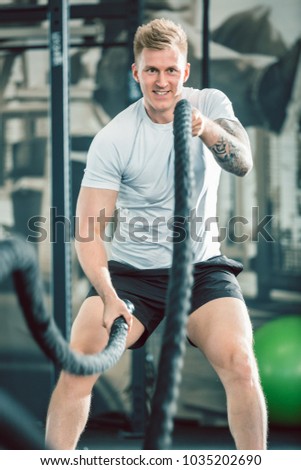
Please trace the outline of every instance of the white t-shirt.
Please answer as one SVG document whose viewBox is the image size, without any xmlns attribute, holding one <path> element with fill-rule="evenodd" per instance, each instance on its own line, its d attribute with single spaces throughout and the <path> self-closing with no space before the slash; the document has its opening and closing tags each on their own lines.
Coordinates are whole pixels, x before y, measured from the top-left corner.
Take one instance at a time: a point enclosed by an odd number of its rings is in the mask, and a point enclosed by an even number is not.
<svg viewBox="0 0 301 470">
<path fill-rule="evenodd" d="M 117 201 L 118 217 L 118 225 L 111 244 L 111 259 L 134 266 L 141 269 L 170 267 L 172 262 L 172 223 L 174 215 L 174 148 L 173 123 L 161 124 L 154 123 L 147 115 L 142 98 L 114 117 L 94 138 L 88 152 L 86 169 L 81 186 L 115 190 L 119 192 Z M 204 145 L 199 137 L 193 137 L 191 148 L 194 173 L 194 191 L 192 209 L 190 220 L 190 229 L 195 263 L 220 254 L 216 216 L 217 193 L 221 169 L 208 148 Z M 213 120 L 220 118 L 236 120 L 230 100 L 220 91 L 215 89 L 200 89 L 184 88 L 182 96 L 209 118 Z"/>
</svg>

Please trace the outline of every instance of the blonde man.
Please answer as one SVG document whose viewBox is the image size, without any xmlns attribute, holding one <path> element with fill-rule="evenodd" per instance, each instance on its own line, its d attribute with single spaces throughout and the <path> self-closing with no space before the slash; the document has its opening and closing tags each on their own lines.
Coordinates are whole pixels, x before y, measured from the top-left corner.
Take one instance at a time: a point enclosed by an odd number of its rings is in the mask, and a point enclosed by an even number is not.
<svg viewBox="0 0 301 470">
<path fill-rule="evenodd" d="M 163 318 L 169 269 L 172 259 L 171 221 L 174 207 L 174 181 L 173 114 L 176 103 L 183 97 L 193 105 L 192 126 L 192 152 L 195 181 L 191 221 L 193 225 L 194 282 L 191 311 L 188 320 L 187 334 L 189 341 L 203 352 L 219 376 L 226 392 L 229 424 L 237 449 L 264 449 L 266 445 L 266 410 L 252 346 L 252 329 L 250 320 L 236 276 L 242 269 L 240 263 L 221 255 L 217 226 L 215 222 L 217 193 L 221 170 L 225 170 L 239 176 L 247 174 L 252 168 L 252 157 L 247 134 L 235 116 L 230 101 L 222 92 L 214 89 L 199 90 L 183 87 L 190 73 L 190 65 L 187 61 L 187 39 L 182 27 L 164 19 L 157 19 L 138 28 L 134 42 L 135 62 L 132 67 L 133 78 L 139 83 L 143 97 L 119 114 L 95 136 L 88 153 L 87 164 L 77 205 L 80 238 L 76 243 L 78 258 L 92 286 L 73 324 L 70 347 L 83 353 L 97 353 L 105 347 L 113 320 L 122 315 L 129 326 L 127 348 L 138 348 L 144 343 Z M 47 421 L 47 442 L 56 449 L 75 449 L 87 422 L 92 389 L 99 376 L 77 377 L 62 372 L 51 399 Z M 108 261 L 104 243 L 106 222 L 113 216 L 116 207 L 120 218 L 111 245 L 111 259 Z M 126 297 L 136 306 L 132 316 L 123 301 Z M 91 237 L 91 220 L 95 231 Z"/>
</svg>

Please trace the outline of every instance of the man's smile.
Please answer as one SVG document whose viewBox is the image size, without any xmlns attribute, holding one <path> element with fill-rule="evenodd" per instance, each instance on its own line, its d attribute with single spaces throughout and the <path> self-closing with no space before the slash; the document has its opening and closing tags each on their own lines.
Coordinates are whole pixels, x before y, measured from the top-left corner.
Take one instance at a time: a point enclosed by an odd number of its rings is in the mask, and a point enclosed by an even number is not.
<svg viewBox="0 0 301 470">
<path fill-rule="evenodd" d="M 168 94 L 169 92 L 169 90 L 165 91 L 154 90 L 154 93 L 160 96 L 163 96 Z"/>
</svg>

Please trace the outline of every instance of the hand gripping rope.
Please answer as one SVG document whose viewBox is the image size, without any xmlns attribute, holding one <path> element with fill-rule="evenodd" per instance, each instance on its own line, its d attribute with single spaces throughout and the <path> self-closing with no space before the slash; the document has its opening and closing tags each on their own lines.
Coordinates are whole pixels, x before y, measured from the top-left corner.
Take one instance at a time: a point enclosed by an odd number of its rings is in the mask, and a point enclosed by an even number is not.
<svg viewBox="0 0 301 470">
<path fill-rule="evenodd" d="M 166 310 L 166 322 L 159 364 L 156 386 L 152 404 L 152 410 L 144 443 L 144 449 L 166 449 L 170 446 L 173 427 L 173 418 L 175 414 L 185 348 L 187 315 L 189 311 L 191 302 L 191 292 L 193 281 L 193 255 L 188 219 L 192 203 L 193 177 L 190 148 L 192 136 L 191 111 L 191 104 L 185 99 L 179 101 L 175 109 L 174 120 L 175 175 L 175 205 L 173 239 L 173 258 L 168 288 Z M 179 238 L 179 233 L 184 234 L 184 237 Z M 181 232 L 177 228 L 181 227 Z"/>
<path fill-rule="evenodd" d="M 175 211 L 173 237 L 173 258 L 168 288 L 166 314 L 166 323 L 160 359 L 155 393 L 153 398 L 152 411 L 144 443 L 144 449 L 167 449 L 170 445 L 181 374 L 185 349 L 185 337 L 187 316 L 190 306 L 191 292 L 193 280 L 193 257 L 188 219 L 191 203 L 193 184 L 192 162 L 190 154 L 191 132 L 191 107 L 187 100 L 182 100 L 176 105 L 174 121 L 175 171 Z M 15 237 L 0 242 L 0 283 L 12 273 L 18 298 L 28 325 L 35 339 L 43 351 L 53 362 L 64 370 L 76 375 L 90 375 L 103 372 L 116 364 L 124 351 L 128 327 L 122 317 L 116 319 L 112 326 L 107 347 L 100 353 L 92 355 L 84 355 L 72 351 L 56 325 L 52 316 L 47 313 L 43 300 L 43 288 L 39 273 L 35 249 L 21 237 Z M 43 447 L 37 436 L 30 436 L 29 448 L 37 441 L 36 448 Z M 130 301 L 124 300 L 131 312 L 134 308 Z M 6 419 L 8 423 L 11 419 L 10 414 Z M 185 235 L 180 238 L 179 233 Z"/>
<path fill-rule="evenodd" d="M 36 253 L 33 247 L 20 237 L 0 241 L 0 282 L 11 274 L 13 275 L 16 292 L 26 320 L 34 338 L 42 350 L 53 362 L 64 370 L 75 375 L 90 375 L 104 372 L 116 364 L 124 351 L 128 327 L 122 317 L 117 318 L 112 326 L 108 344 L 102 352 L 92 355 L 80 354 L 71 350 L 67 342 L 63 337 L 52 316 L 46 311 L 43 299 L 43 288 L 39 273 Z M 125 301 L 129 309 L 133 307 L 130 301 Z"/>
</svg>

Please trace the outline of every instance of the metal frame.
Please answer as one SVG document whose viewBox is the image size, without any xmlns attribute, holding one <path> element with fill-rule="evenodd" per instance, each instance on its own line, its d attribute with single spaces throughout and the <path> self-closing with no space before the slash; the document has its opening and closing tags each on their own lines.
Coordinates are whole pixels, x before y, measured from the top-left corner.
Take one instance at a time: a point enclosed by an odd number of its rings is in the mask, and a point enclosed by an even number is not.
<svg viewBox="0 0 301 470">
<path fill-rule="evenodd" d="M 145 368 L 146 362 L 146 345 L 133 351 L 132 358 L 132 427 L 132 434 L 139 436 L 144 434 L 146 427 L 147 416 L 146 397 L 146 372 Z M 142 12 L 144 9 L 144 0 L 129 0 L 128 23 L 128 51 L 130 51 L 129 55 L 128 72 L 128 104 L 130 105 L 141 96 L 140 88 L 138 84 L 131 79 L 131 65 L 134 61 L 132 46 L 135 32 L 137 28 L 143 21 Z"/>
<path fill-rule="evenodd" d="M 109 19 L 122 19 L 126 17 L 127 13 L 123 8 L 127 7 L 125 1 L 115 2 L 113 3 L 108 1 L 95 4 L 71 5 L 69 8 L 69 19 L 90 19 L 94 18 Z M 49 8 L 53 4 L 53 0 L 49 0 L 48 5 L 30 5 L 24 6 L 20 5 L 16 6 L 1 6 L 0 11 L 0 24 L 7 25 L 8 23 L 12 24 L 17 23 L 24 23 L 28 24 L 41 22 L 48 18 Z"/>
<path fill-rule="evenodd" d="M 51 221 L 52 239 L 52 281 L 53 315 L 64 337 L 68 339 L 70 334 L 72 313 L 71 296 L 72 292 L 71 243 L 71 233 L 67 234 L 65 228 L 71 226 L 71 195 L 70 146 L 69 141 L 70 137 L 69 126 L 69 68 L 68 45 L 68 21 L 69 13 L 68 0 L 50 0 L 49 5 L 50 33 L 49 37 L 50 49 L 51 91 L 51 111 L 50 115 L 51 121 L 51 213 L 53 217 Z M 65 236 L 69 237 L 69 240 L 65 240 Z"/>
<path fill-rule="evenodd" d="M 209 60 L 210 62 L 209 53 L 209 36 L 210 38 L 209 23 L 210 0 L 203 0 L 203 18 L 202 25 L 203 33 L 202 56 L 203 54 L 202 61 L 202 88 L 208 88 L 210 85 Z"/>
<path fill-rule="evenodd" d="M 275 252 L 279 247 L 276 241 L 273 242 L 265 240 L 261 235 L 258 240 L 258 248 L 255 260 L 255 264 L 257 275 L 257 299 L 261 301 L 268 301 L 271 297 L 271 291 L 274 289 L 286 290 L 294 292 L 300 292 L 301 280 L 301 274 L 290 272 L 281 272 L 273 262 L 273 257 L 275 256 Z M 259 129 L 257 131 L 257 147 L 256 152 L 258 155 L 265 154 L 265 158 L 259 158 L 255 161 L 256 167 L 258 184 L 257 185 L 258 200 L 262 201 L 259 208 L 259 220 L 265 216 L 273 213 L 273 205 L 269 193 L 269 162 L 271 157 L 265 149 L 265 135 L 267 131 Z"/>
<path fill-rule="evenodd" d="M 49 19 L 50 23 L 49 43 L 50 48 L 51 104 L 51 186 L 52 194 L 51 198 L 52 212 L 52 280 L 53 314 L 55 320 L 63 335 L 68 338 L 70 333 L 72 314 L 71 298 L 72 294 L 71 243 L 64 236 L 71 237 L 71 233 L 65 233 L 65 228 L 70 226 L 72 214 L 71 208 L 70 144 L 69 121 L 69 64 L 68 51 L 69 47 L 126 46 L 131 52 L 134 33 L 138 25 L 142 23 L 143 18 L 144 0 L 128 0 L 121 2 L 110 2 L 68 6 L 68 0 L 49 0 L 48 6 L 4 6 L 0 8 L 0 25 L 17 23 L 34 24 Z M 125 19 L 128 32 L 127 41 L 110 43 L 89 40 L 86 44 L 73 44 L 69 42 L 68 19 L 89 19 L 95 18 L 106 19 Z M 146 423 L 145 362 L 146 353 L 144 347 L 138 350 L 133 351 L 132 368 L 133 401 L 132 424 L 133 433 L 143 434 Z M 46 48 L 48 44 L 23 44 L 1 43 L 0 49 L 19 51 L 27 49 Z M 128 103 L 135 101 L 139 96 L 138 88 L 132 85 L 129 78 L 128 97 Z M 129 57 L 129 72 L 133 57 L 130 52 Z"/>
</svg>

